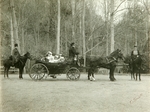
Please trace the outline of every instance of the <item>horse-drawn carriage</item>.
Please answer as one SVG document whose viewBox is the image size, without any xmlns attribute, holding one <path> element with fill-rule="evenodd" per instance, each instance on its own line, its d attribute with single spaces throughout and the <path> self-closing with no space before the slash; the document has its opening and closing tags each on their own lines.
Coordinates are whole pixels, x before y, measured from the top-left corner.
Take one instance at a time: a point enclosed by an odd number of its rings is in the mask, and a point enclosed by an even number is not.
<svg viewBox="0 0 150 112">
<path fill-rule="evenodd" d="M 100 57 L 92 59 L 86 59 L 89 60 L 89 63 L 87 63 L 86 67 L 79 66 L 79 64 L 76 64 L 80 61 L 77 59 L 75 63 L 73 63 L 67 60 L 67 59 L 63 62 L 53 63 L 45 62 L 47 61 L 36 60 L 35 64 L 31 67 L 29 75 L 34 80 L 39 80 L 45 77 L 50 76 L 54 78 L 59 74 L 66 73 L 67 78 L 71 80 L 78 80 L 80 77 L 80 73 L 79 69 L 88 69 L 88 79 L 94 78 L 94 72 L 96 68 L 106 68 L 110 70 L 109 77 L 111 81 L 117 80 L 114 77 L 114 71 L 116 67 L 116 62 L 117 64 L 118 58 L 124 59 L 123 58 L 123 53 L 122 55 L 121 50 L 117 49 L 108 56 L 106 57 Z"/>
<path fill-rule="evenodd" d="M 29 76 L 34 80 L 40 80 L 44 78 L 47 78 L 49 76 L 55 78 L 57 78 L 55 77 L 61 74 L 65 74 L 66 73 L 67 78 L 71 80 L 78 80 L 80 77 L 80 71 L 78 69 L 78 65 L 76 64 L 71 63 L 70 61 L 66 61 L 54 63 L 47 62 L 42 60 L 36 60 L 36 61 L 32 66 L 30 70 Z"/>
<path fill-rule="evenodd" d="M 79 61 L 79 59 L 72 61 L 66 59 L 66 60 L 55 63 L 51 63 L 46 61 L 40 60 L 36 60 L 34 64 L 32 65 L 30 69 L 29 76 L 34 80 L 40 80 L 43 78 L 47 78 L 47 76 L 49 76 L 55 78 L 56 78 L 57 75 L 61 74 L 66 73 L 67 78 L 71 80 L 78 80 L 80 77 L 80 73 L 79 69 L 88 69 L 88 80 L 90 77 L 94 77 L 94 72 L 96 68 L 105 68 L 110 70 L 109 75 L 109 77 L 111 81 L 115 81 L 116 80 L 114 76 L 114 71 L 117 65 L 118 60 L 119 58 L 124 60 L 124 57 L 122 53 L 121 54 L 121 50 L 117 49 L 108 56 L 106 57 L 101 57 L 93 58 L 85 59 L 89 62 L 87 64 L 86 62 L 86 67 L 82 67 L 81 61 Z M 21 79 L 23 78 L 22 73 L 23 75 L 23 69 L 27 60 L 28 59 L 32 59 L 32 57 L 28 51 L 27 53 L 20 57 L 20 59 L 14 66 L 15 68 L 19 68 L 19 78 Z M 6 74 L 7 78 L 8 76 L 8 72 L 11 65 L 12 67 L 12 60 L 8 59 L 7 58 L 4 62 L 4 69 L 5 67 L 4 78 Z M 80 62 L 80 64 L 76 64 L 79 62 Z"/>
</svg>

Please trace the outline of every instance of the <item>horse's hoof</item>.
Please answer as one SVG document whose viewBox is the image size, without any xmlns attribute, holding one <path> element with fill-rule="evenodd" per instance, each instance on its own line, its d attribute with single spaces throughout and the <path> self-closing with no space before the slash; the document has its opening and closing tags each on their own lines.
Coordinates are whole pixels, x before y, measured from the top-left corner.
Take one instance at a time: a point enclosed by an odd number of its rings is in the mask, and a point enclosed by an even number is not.
<svg viewBox="0 0 150 112">
<path fill-rule="evenodd" d="M 93 76 L 93 81 L 95 81 L 96 80 Z"/>
<path fill-rule="evenodd" d="M 115 77 L 114 80 L 115 81 L 116 81 Z"/>
<path fill-rule="evenodd" d="M 114 79 L 110 78 L 110 81 L 114 81 Z"/>
</svg>

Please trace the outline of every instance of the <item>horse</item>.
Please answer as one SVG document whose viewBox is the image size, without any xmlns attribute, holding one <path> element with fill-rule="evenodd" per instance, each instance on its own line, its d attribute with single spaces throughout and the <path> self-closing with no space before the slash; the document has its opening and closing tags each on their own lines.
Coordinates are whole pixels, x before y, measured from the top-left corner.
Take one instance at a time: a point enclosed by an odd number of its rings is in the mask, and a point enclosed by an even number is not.
<svg viewBox="0 0 150 112">
<path fill-rule="evenodd" d="M 19 79 L 23 79 L 23 77 L 22 76 L 24 67 L 27 60 L 28 59 L 32 58 L 31 57 L 30 53 L 28 51 L 27 53 L 20 57 L 19 61 L 16 63 L 14 65 L 15 68 L 19 68 Z M 5 59 L 3 63 L 4 67 L 4 78 L 6 74 L 7 78 L 9 78 L 8 73 L 11 66 L 13 66 L 12 63 L 12 57 L 11 55 L 9 59 Z"/>
<path fill-rule="evenodd" d="M 128 62 L 126 57 L 125 62 L 126 63 L 130 64 L 129 65 L 129 69 L 131 74 L 131 81 L 133 77 L 134 81 L 135 79 L 136 81 L 139 74 L 139 81 L 141 81 L 141 77 L 142 63 L 142 59 L 141 55 L 137 55 L 139 56 L 133 57 L 129 56 Z M 134 74 L 136 73 L 136 80 Z"/>
<path fill-rule="evenodd" d="M 131 56 L 126 56 L 124 62 L 124 63 L 128 64 L 127 69 L 128 73 L 129 71 L 131 75 L 131 80 L 134 79 L 135 79 L 135 77 L 133 73 L 133 71 L 132 60 Z"/>
<path fill-rule="evenodd" d="M 93 59 L 89 59 L 89 63 L 88 76 L 88 80 L 91 80 L 91 78 L 95 80 L 94 77 L 94 72 L 96 68 L 105 68 L 110 70 L 109 77 L 111 81 L 115 81 L 116 80 L 114 76 L 114 73 L 116 66 L 117 63 L 119 58 L 123 60 L 124 60 L 124 57 L 122 53 L 121 54 L 121 50 L 118 49 L 116 50 L 109 55 L 110 56 L 104 57 L 98 57 Z"/>
</svg>

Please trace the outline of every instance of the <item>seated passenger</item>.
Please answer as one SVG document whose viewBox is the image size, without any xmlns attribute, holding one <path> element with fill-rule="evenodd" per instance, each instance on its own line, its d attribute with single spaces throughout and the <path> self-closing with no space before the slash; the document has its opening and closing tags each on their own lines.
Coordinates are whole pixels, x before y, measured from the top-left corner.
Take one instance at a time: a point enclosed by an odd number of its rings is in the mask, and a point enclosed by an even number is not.
<svg viewBox="0 0 150 112">
<path fill-rule="evenodd" d="M 64 62 L 65 58 L 64 60 L 64 57 L 60 56 L 63 54 L 58 54 L 60 55 L 55 55 L 55 59 L 54 57 L 55 62 Z"/>
<path fill-rule="evenodd" d="M 60 56 L 59 60 L 60 62 L 64 62 L 65 60 L 65 59 L 62 55 L 61 53 Z"/>
<path fill-rule="evenodd" d="M 46 56 L 46 60 L 47 58 L 49 62 L 54 62 L 54 55 L 53 57 L 52 52 L 49 51 Z"/>
</svg>

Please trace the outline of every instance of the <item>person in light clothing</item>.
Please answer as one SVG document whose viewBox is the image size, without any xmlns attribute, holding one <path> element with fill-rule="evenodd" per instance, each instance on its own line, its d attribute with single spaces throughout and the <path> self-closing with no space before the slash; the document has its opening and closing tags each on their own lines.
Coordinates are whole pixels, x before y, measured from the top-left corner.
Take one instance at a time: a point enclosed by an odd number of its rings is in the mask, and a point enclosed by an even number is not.
<svg viewBox="0 0 150 112">
<path fill-rule="evenodd" d="M 54 62 L 54 55 L 53 57 L 52 52 L 48 51 L 46 57 L 46 59 L 50 62 Z"/>
</svg>

